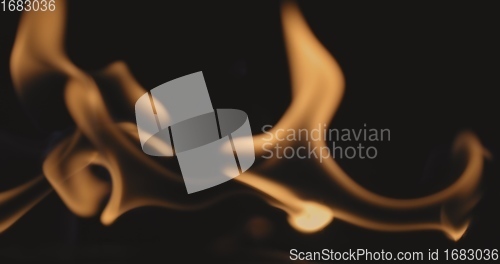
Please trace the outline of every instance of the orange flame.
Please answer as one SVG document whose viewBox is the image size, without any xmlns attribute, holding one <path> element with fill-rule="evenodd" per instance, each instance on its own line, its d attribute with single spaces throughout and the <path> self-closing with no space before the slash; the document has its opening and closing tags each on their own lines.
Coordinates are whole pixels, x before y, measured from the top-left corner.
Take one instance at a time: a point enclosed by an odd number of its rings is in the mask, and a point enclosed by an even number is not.
<svg viewBox="0 0 500 264">
<path fill-rule="evenodd" d="M 333 159 L 324 160 L 320 165 L 335 185 L 339 186 L 348 193 L 351 199 L 378 208 L 381 215 L 388 210 L 397 210 L 411 215 L 413 211 L 431 210 L 436 207 L 441 207 L 441 215 L 431 220 L 412 222 L 400 222 L 396 220 L 382 220 L 374 215 L 367 216 L 355 212 L 357 210 L 340 208 L 334 201 L 326 204 L 313 203 L 307 206 L 305 201 L 300 200 L 290 189 L 286 189 L 264 179 L 258 179 L 256 175 L 245 174 L 236 179 L 270 195 L 282 203 L 278 206 L 289 213 L 291 224 L 297 229 L 303 231 L 316 231 L 321 229 L 335 217 L 351 223 L 371 229 L 387 231 L 406 231 L 428 229 L 441 230 L 454 240 L 458 240 L 467 229 L 468 223 L 467 214 L 479 199 L 478 187 L 483 167 L 483 157 L 488 155 L 475 135 L 469 132 L 464 132 L 457 137 L 454 149 L 455 153 L 465 152 L 467 156 L 467 165 L 458 180 L 449 187 L 432 195 L 415 199 L 392 199 L 369 191 L 350 178 Z M 296 4 L 284 3 L 282 10 L 282 18 L 292 80 L 293 97 L 291 104 L 284 115 L 270 132 L 276 134 L 280 129 L 299 128 L 305 127 L 311 131 L 321 124 L 329 123 L 340 104 L 344 89 L 344 78 L 340 68 L 334 59 L 316 38 L 308 27 Z M 262 152 L 264 143 L 278 143 L 275 138 L 273 142 L 264 140 L 265 135 L 256 135 L 255 139 L 256 153 Z M 327 146 L 324 141 L 313 141 L 312 144 L 317 147 L 317 155 L 321 156 L 320 150 Z M 448 204 L 460 204 L 464 209 L 460 212 L 451 210 Z M 325 138 L 321 133 L 317 138 Z M 303 213 L 310 216 L 303 218 Z"/>
<path fill-rule="evenodd" d="M 74 65 L 64 53 L 65 1 L 59 1 L 58 9 L 50 14 L 45 12 L 25 12 L 22 17 L 11 58 L 11 69 L 14 83 L 21 98 L 37 89 L 47 88 L 37 86 L 37 80 L 48 74 L 59 74 L 67 78 L 63 88 L 66 107 L 77 127 L 75 132 L 60 142 L 47 157 L 43 165 L 43 172 L 47 180 L 71 211 L 82 217 L 97 215 L 101 210 L 101 204 L 106 197 L 110 196 L 101 214 L 102 224 L 110 225 L 121 215 L 128 211 L 141 206 L 158 206 L 180 210 L 189 210 L 203 207 L 233 194 L 228 194 L 203 202 L 185 194 L 181 177 L 141 151 L 135 124 L 128 122 L 116 123 L 110 113 L 99 87 L 91 76 Z M 290 223 L 296 230 L 307 233 L 320 231 L 336 218 L 367 228 L 386 231 L 406 231 L 426 229 L 441 230 L 454 240 L 458 240 L 468 227 L 468 214 L 480 197 L 478 187 L 483 167 L 483 157 L 487 154 L 474 134 L 466 132 L 459 135 L 455 144 L 455 153 L 466 153 L 467 164 L 458 180 L 446 189 L 425 197 L 414 199 L 397 199 L 385 197 L 367 190 L 349 177 L 332 158 L 319 165 L 335 186 L 340 186 L 354 203 L 375 208 L 377 213 L 367 213 L 355 208 L 342 206 L 328 197 L 303 199 L 297 190 L 283 183 L 279 183 L 257 172 L 266 171 L 269 161 L 235 179 L 257 191 L 252 193 L 264 197 L 270 204 L 286 212 Z M 304 127 L 314 129 L 319 124 L 330 123 L 342 99 L 344 88 L 344 77 L 338 64 L 312 33 L 296 4 L 286 2 L 282 9 L 282 21 L 292 80 L 292 103 L 273 130 Z M 24 201 L 12 214 L 0 217 L 0 232 L 6 229 L 47 194 L 51 190 L 42 177 L 22 186 L 0 194 L 0 207 L 15 199 Z M 123 62 L 115 62 L 102 71 L 102 75 L 116 83 L 119 93 L 123 94 L 133 115 L 135 101 L 147 91 L 139 85 Z M 403 221 L 390 217 L 395 212 L 410 216 L 418 216 L 423 211 L 431 211 L 437 208 L 442 214 L 422 219 Z M 92 165 L 105 168 L 111 176 L 111 184 L 100 179 L 92 169 Z M 255 135 L 254 139 L 256 154 L 262 154 L 264 135 Z M 314 141 L 315 146 L 322 147 L 327 145 L 322 141 Z M 28 191 L 39 185 L 43 186 L 27 195 Z"/>
</svg>

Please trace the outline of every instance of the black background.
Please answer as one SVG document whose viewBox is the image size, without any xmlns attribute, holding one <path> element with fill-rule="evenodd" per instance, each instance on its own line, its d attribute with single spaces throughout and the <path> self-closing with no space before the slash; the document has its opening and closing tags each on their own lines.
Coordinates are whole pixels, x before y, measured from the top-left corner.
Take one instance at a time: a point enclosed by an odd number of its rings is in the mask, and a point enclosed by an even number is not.
<svg viewBox="0 0 500 264">
<path fill-rule="evenodd" d="M 498 118 L 498 30 L 499 21 L 493 5 L 474 3 L 367 2 L 299 1 L 299 5 L 314 33 L 338 61 L 346 77 L 346 88 L 343 101 L 331 125 L 338 128 L 360 128 L 366 123 L 367 127 L 391 129 L 391 141 L 377 144 L 378 156 L 375 160 L 338 160 L 339 164 L 359 183 L 375 192 L 397 198 L 418 197 L 444 188 L 454 180 L 437 173 L 456 134 L 465 129 L 475 131 L 494 158 L 486 166 L 483 184 L 484 196 L 475 210 L 472 224 L 464 237 L 454 243 L 437 231 L 397 233 L 378 232 L 356 227 L 337 220 L 320 233 L 308 235 L 298 233 L 289 226 L 284 213 L 255 198 L 243 197 L 226 201 L 208 209 L 194 212 L 180 212 L 157 208 L 143 208 L 127 213 L 110 227 L 101 226 L 98 218 L 83 219 L 73 216 L 54 193 L 0 236 L 0 258 L 23 260 L 46 258 L 63 263 L 80 263 L 117 260 L 123 262 L 130 260 L 180 258 L 199 259 L 220 257 L 211 244 L 215 241 L 238 252 L 225 257 L 233 260 L 256 259 L 272 259 L 280 253 L 287 257 L 290 247 L 304 250 L 361 248 L 393 250 L 425 250 L 432 248 L 499 248 L 498 229 L 498 162 L 496 158 L 500 153 Z M 177 77 L 203 70 L 214 107 L 242 109 L 249 115 L 254 134 L 265 124 L 276 124 L 291 100 L 288 66 L 281 29 L 280 1 L 185 1 L 181 3 L 150 1 L 69 1 L 66 50 L 69 56 L 76 65 L 89 72 L 98 71 L 117 59 L 125 61 L 140 84 L 149 89 Z M 1 16 L 0 45 L 0 155 L 2 164 L 0 189 L 4 189 L 40 173 L 43 156 L 56 132 L 71 126 L 70 122 L 60 122 L 58 127 L 37 127 L 15 95 L 9 72 L 9 59 L 20 13 L 2 12 Z M 265 240 L 254 239 L 244 232 L 248 220 L 262 217 L 274 230 Z M 308 191 L 324 188 L 314 184 L 315 170 L 299 170 L 287 182 L 301 176 L 313 179 Z M 289 175 L 285 168 L 281 177 Z M 263 255 L 253 250 L 269 252 Z"/>
</svg>

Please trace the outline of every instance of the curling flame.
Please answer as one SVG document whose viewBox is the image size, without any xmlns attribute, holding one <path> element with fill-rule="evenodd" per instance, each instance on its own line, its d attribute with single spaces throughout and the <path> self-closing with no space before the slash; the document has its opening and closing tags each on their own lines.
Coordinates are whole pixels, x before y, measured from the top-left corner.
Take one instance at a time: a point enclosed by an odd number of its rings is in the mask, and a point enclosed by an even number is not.
<svg viewBox="0 0 500 264">
<path fill-rule="evenodd" d="M 365 215 L 349 208 L 341 208 L 335 200 L 324 205 L 317 203 L 308 206 L 289 189 L 277 188 L 274 183 L 258 181 L 255 176 L 250 181 L 247 174 L 235 178 L 269 195 L 281 203 L 278 207 L 288 212 L 291 224 L 297 229 L 303 231 L 310 229 L 316 231 L 322 229 L 334 217 L 367 228 L 386 231 L 405 231 L 429 229 L 441 230 L 454 240 L 458 240 L 466 231 L 469 221 L 466 216 L 479 199 L 478 187 L 483 169 L 483 160 L 487 153 L 475 135 L 466 131 L 457 137 L 454 148 L 454 153 L 465 153 L 467 164 L 458 180 L 449 187 L 432 195 L 415 199 L 395 199 L 382 196 L 368 190 L 351 179 L 338 165 L 333 159 L 324 160 L 320 165 L 335 185 L 342 187 L 353 201 L 377 208 L 380 215 L 388 215 L 396 210 L 408 215 L 418 215 L 417 211 L 431 211 L 437 208 L 441 211 L 441 215 L 431 219 L 418 221 L 412 220 L 408 221 L 388 220 L 376 215 Z M 292 102 L 284 115 L 269 133 L 276 134 L 280 129 L 285 130 L 291 128 L 307 128 L 311 131 L 320 124 L 329 123 L 340 104 L 344 89 L 344 77 L 338 64 L 312 33 L 296 4 L 287 2 L 282 7 L 282 20 L 292 80 Z M 256 154 L 264 149 L 262 145 L 269 142 L 277 144 L 276 137 L 271 141 L 264 141 L 265 135 L 257 135 L 255 139 Z M 312 141 L 318 152 L 326 146 L 325 141 Z M 448 204 L 460 204 L 461 212 L 454 208 L 449 208 Z M 321 133 L 319 138 L 325 138 Z M 289 145 L 297 143 L 290 141 Z M 316 228 L 309 228 L 316 225 Z"/>
<path fill-rule="evenodd" d="M 249 172 L 237 177 L 238 180 L 270 196 L 272 198 L 267 200 L 270 204 L 287 212 L 289 223 L 296 229 L 303 232 L 308 233 L 319 231 L 328 225 L 333 219 L 333 212 L 330 208 L 315 202 L 302 200 L 290 189 L 263 177 Z"/>
<path fill-rule="evenodd" d="M 294 214 L 290 214 L 289 221 L 292 226 L 298 230 L 306 233 L 311 232 L 316 232 L 322 229 L 328 225 L 333 219 L 333 212 L 327 207 L 318 203 L 312 202 L 303 202 L 302 206 L 301 204 L 302 209 L 300 213 Z"/>
<path fill-rule="evenodd" d="M 6 214 L 0 214 L 0 232 L 5 230 L 53 189 L 73 213 L 83 217 L 101 214 L 101 223 L 109 225 L 125 212 L 141 206 L 158 206 L 179 210 L 191 210 L 207 206 L 232 194 L 200 200 L 196 195 L 187 196 L 180 176 L 170 170 L 159 161 L 143 153 L 140 147 L 136 126 L 131 122 L 116 123 L 101 92 L 111 87 L 100 87 L 92 76 L 84 72 L 71 62 L 64 52 L 65 1 L 58 1 L 58 9 L 54 12 L 25 12 L 22 16 L 11 59 L 12 76 L 19 96 L 29 105 L 30 95 L 46 88 L 37 81 L 49 75 L 65 76 L 63 87 L 50 87 L 47 93 L 55 92 L 64 95 L 64 106 L 77 126 L 74 132 L 59 142 L 46 158 L 43 165 L 43 176 L 15 189 L 0 193 L 0 209 L 17 201 Z M 346 174 L 332 158 L 319 165 L 333 185 L 341 187 L 351 205 L 341 205 L 335 197 L 316 197 L 310 193 L 305 200 L 301 195 L 306 190 L 298 190 L 268 178 L 264 172 L 268 169 L 268 161 L 235 179 L 253 190 L 252 194 L 261 196 L 272 205 L 286 212 L 291 226 L 304 233 L 316 232 L 323 229 L 335 218 L 371 229 L 386 231 L 406 231 L 428 229 L 442 230 L 452 239 L 457 240 L 463 235 L 469 223 L 468 214 L 480 198 L 478 188 L 483 168 L 484 149 L 474 134 L 466 132 L 456 137 L 455 153 L 465 153 L 467 163 L 459 179 L 446 189 L 425 197 L 414 199 L 393 199 L 376 194 L 359 185 Z M 342 99 L 344 88 L 344 77 L 338 64 L 312 33 L 296 4 L 287 2 L 282 7 L 282 21 L 292 81 L 292 102 L 273 130 L 304 127 L 314 129 L 318 124 L 330 123 Z M 129 115 L 133 117 L 134 105 L 137 99 L 146 92 L 133 77 L 124 63 L 116 61 L 99 74 L 117 85 L 114 92 L 122 95 L 128 107 Z M 253 138 L 257 156 L 262 153 L 265 135 L 257 135 Z M 102 180 L 92 167 L 103 167 L 110 175 L 111 183 Z M 325 142 L 315 141 L 315 146 L 325 146 Z M 422 216 L 421 212 L 430 212 L 432 217 Z M 102 211 L 101 202 L 106 202 Z"/>
</svg>

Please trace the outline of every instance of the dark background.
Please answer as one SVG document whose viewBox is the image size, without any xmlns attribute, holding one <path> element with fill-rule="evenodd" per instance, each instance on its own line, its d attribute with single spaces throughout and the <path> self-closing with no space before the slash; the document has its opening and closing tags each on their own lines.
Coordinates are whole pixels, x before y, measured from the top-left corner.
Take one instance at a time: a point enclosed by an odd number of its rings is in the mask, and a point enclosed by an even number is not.
<svg viewBox="0 0 500 264">
<path fill-rule="evenodd" d="M 407 198 L 425 195 L 445 187 L 454 180 L 439 173 L 456 134 L 465 129 L 475 131 L 495 158 L 486 165 L 483 183 L 484 196 L 475 210 L 472 224 L 464 237 L 454 243 L 437 231 L 397 233 L 371 231 L 336 220 L 320 233 L 303 235 L 289 227 L 285 214 L 256 198 L 242 197 L 224 201 L 213 207 L 193 212 L 180 212 L 158 208 L 142 208 L 125 214 L 111 227 L 103 227 L 97 218 L 83 219 L 73 216 L 55 194 L 46 199 L 0 236 L 0 257 L 13 262 L 40 258 L 62 263 L 107 263 L 184 257 L 190 259 L 219 258 L 235 260 L 254 259 L 272 259 L 281 253 L 286 257 L 291 247 L 303 250 L 363 248 L 393 250 L 425 250 L 432 248 L 499 248 L 498 229 L 498 156 L 500 152 L 498 113 L 498 31 L 499 20 L 493 5 L 450 2 L 446 3 L 368 2 L 298 1 L 299 5 L 314 33 L 338 61 L 346 77 L 346 88 L 343 100 L 331 127 L 344 128 L 387 128 L 391 129 L 391 141 L 378 143 L 378 157 L 373 160 L 338 160 L 339 164 L 358 182 L 373 191 L 390 197 Z M 215 108 L 235 108 L 243 110 L 249 115 L 254 134 L 265 124 L 276 124 L 291 100 L 288 66 L 281 29 L 280 1 L 184 1 L 178 4 L 153 1 L 69 1 L 66 47 L 68 55 L 76 65 L 89 72 L 98 71 L 117 59 L 125 61 L 140 84 L 149 89 L 175 78 L 197 71 L 203 71 Z M 9 72 L 9 60 L 19 17 L 17 12 L 2 12 L 0 16 L 0 156 L 2 165 L 0 191 L 40 173 L 43 156 L 57 132 L 72 127 L 71 122 L 60 121 L 56 128 L 37 125 L 15 95 Z M 254 238 L 246 232 L 249 222 L 260 229 L 269 226 L 272 231 L 265 239 Z M 299 171 L 294 171 L 314 180 L 314 170 Z M 313 182 L 308 191 L 315 191 Z"/>
</svg>

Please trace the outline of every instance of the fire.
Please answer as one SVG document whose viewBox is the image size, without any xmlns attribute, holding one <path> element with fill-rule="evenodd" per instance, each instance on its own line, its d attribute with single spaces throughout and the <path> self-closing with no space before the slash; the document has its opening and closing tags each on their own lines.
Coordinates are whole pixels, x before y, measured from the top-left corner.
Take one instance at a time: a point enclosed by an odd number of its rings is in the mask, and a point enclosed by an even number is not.
<svg viewBox="0 0 500 264">
<path fill-rule="evenodd" d="M 316 202 L 302 200 L 290 189 L 270 180 L 266 179 L 262 176 L 251 173 L 246 173 L 236 178 L 240 181 L 256 189 L 269 196 L 268 202 L 272 205 L 285 211 L 288 215 L 288 221 L 297 230 L 308 233 L 319 231 L 329 224 L 333 219 L 333 211 L 326 206 Z"/>
<path fill-rule="evenodd" d="M 141 151 L 136 125 L 131 122 L 115 122 L 98 85 L 92 76 L 75 66 L 64 52 L 65 2 L 59 0 L 56 12 L 25 12 L 21 20 L 11 58 L 11 72 L 17 93 L 26 104 L 33 103 L 33 95 L 42 90 L 48 93 L 63 93 L 64 105 L 76 125 L 76 130 L 60 142 L 49 154 L 43 163 L 43 175 L 23 185 L 0 194 L 0 207 L 13 206 L 6 215 L 0 215 L 0 232 L 5 230 L 52 190 L 56 192 L 69 209 L 79 216 L 86 217 L 100 214 L 102 223 L 108 226 L 126 212 L 142 206 L 158 206 L 178 210 L 192 210 L 204 207 L 238 193 L 228 193 L 203 202 L 186 195 L 180 176 Z M 252 193 L 265 199 L 269 204 L 286 212 L 290 226 L 303 233 L 318 232 L 330 224 L 334 218 L 367 228 L 384 231 L 440 230 L 454 240 L 458 240 L 466 230 L 469 222 L 468 214 L 481 197 L 478 188 L 483 168 L 483 161 L 487 153 L 475 135 L 466 131 L 456 138 L 454 152 L 466 155 L 466 165 L 460 177 L 450 187 L 431 195 L 414 199 L 393 199 L 371 192 L 351 179 L 332 158 L 318 164 L 333 186 L 340 186 L 354 206 L 340 205 L 334 198 L 326 197 L 318 198 L 313 195 L 303 196 L 307 191 L 297 189 L 271 179 L 266 171 L 277 163 L 285 161 L 270 160 L 234 179 L 251 188 Z M 292 81 L 292 102 L 273 130 L 304 127 L 313 129 L 332 120 L 342 99 L 345 83 L 341 68 L 332 56 L 313 34 L 296 4 L 287 2 L 282 6 L 282 22 Z M 118 90 L 113 92 L 122 94 L 129 108 L 129 114 L 133 116 L 135 101 L 147 91 L 136 81 L 124 62 L 114 62 L 102 71 L 101 75 L 117 84 Z M 37 82 L 48 75 L 62 76 L 65 80 L 62 87 L 44 87 Z M 265 135 L 254 135 L 253 140 L 257 157 L 262 154 Z M 95 166 L 103 168 L 110 174 L 111 183 L 101 180 L 91 168 Z M 326 147 L 325 141 L 314 141 L 315 146 Z M 394 212 L 406 216 L 406 220 L 391 216 Z M 109 196 L 105 206 L 102 210 L 100 205 Z M 362 209 L 370 207 L 370 214 Z M 301 142 L 289 142 L 290 146 Z M 437 209 L 441 214 L 432 214 Z M 422 217 L 421 212 L 429 213 Z"/>
<path fill-rule="evenodd" d="M 291 225 L 296 229 L 303 232 L 307 233 L 312 232 L 316 232 L 322 229 L 328 225 L 333 219 L 333 212 L 327 207 L 318 203 L 310 202 L 303 202 L 301 212 L 296 214 L 291 213 L 288 220 Z"/>
</svg>

